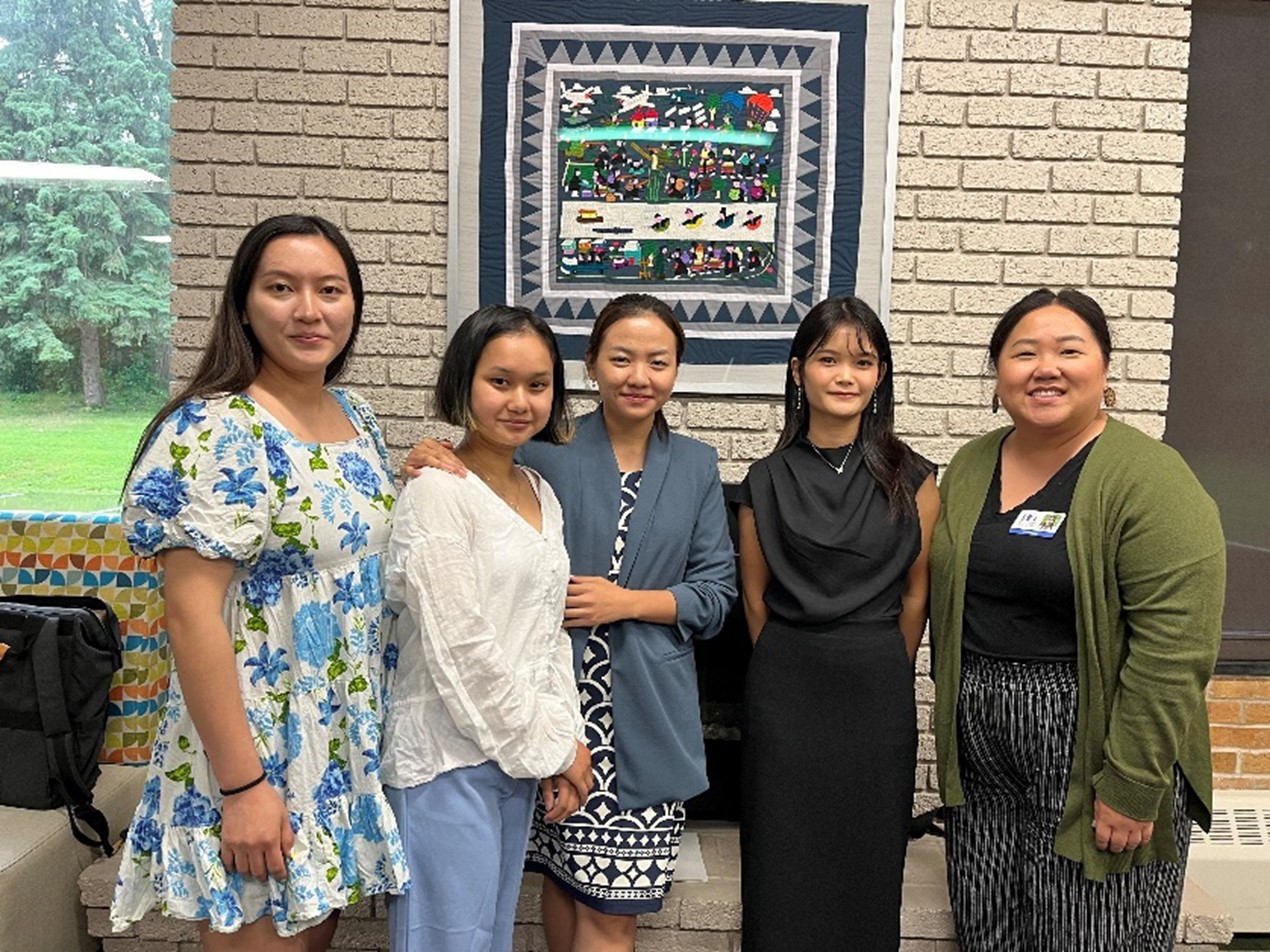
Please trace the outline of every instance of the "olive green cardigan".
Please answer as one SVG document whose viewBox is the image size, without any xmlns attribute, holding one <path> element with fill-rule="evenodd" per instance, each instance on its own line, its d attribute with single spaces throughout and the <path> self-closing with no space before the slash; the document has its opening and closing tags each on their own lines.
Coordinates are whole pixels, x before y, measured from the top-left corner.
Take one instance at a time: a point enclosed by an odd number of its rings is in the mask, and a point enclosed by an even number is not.
<svg viewBox="0 0 1270 952">
<path fill-rule="evenodd" d="M 1071 782 L 1055 843 L 1056 853 L 1083 864 L 1085 875 L 1094 880 L 1155 860 L 1177 860 L 1171 808 L 1174 764 L 1179 764 L 1189 786 L 1188 813 L 1206 829 L 1211 819 L 1211 756 L 1204 690 L 1213 671 L 1220 642 L 1225 583 L 1225 546 L 1217 508 L 1176 451 L 1127 425 L 1110 419 L 1083 466 L 1069 511 L 1066 536 L 1075 590 L 1079 700 Z M 964 803 L 959 771 L 956 723 L 961 669 L 962 616 L 971 536 L 985 500 L 1007 427 L 979 437 L 958 451 L 941 482 L 942 507 L 931 548 L 931 633 L 936 694 L 934 718 L 940 792 L 949 807 Z M 1095 790 L 1099 799 L 1127 816 L 1156 823 L 1152 841 L 1131 853 L 1114 854 L 1097 850 L 1091 830 Z"/>
</svg>

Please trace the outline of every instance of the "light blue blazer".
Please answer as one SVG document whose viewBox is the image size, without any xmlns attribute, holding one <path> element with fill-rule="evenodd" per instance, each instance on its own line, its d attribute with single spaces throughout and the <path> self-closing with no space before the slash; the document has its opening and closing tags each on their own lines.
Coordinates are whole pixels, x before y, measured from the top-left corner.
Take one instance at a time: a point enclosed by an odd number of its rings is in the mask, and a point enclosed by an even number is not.
<svg viewBox="0 0 1270 952">
<path fill-rule="evenodd" d="M 626 620 L 609 625 L 619 808 L 633 809 L 694 796 L 707 788 L 693 642 L 717 635 L 737 595 L 734 554 L 728 531 L 716 452 L 704 443 L 673 433 L 664 439 L 652 433 L 634 512 L 631 516 L 618 584 L 631 589 L 667 589 L 676 596 L 677 623 L 669 626 Z M 543 475 L 554 489 L 564 512 L 564 535 L 573 574 L 606 577 L 610 570 L 620 505 L 619 472 L 600 409 L 580 418 L 574 440 L 563 447 L 533 441 L 520 449 L 517 457 Z M 576 674 L 580 676 L 582 652 L 590 629 L 571 629 Z"/>
</svg>

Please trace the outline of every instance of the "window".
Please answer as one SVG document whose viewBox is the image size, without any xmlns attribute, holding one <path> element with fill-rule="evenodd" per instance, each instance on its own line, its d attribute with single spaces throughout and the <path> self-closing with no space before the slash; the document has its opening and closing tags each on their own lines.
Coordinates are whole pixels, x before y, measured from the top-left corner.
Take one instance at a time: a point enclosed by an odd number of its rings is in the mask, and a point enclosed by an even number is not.
<svg viewBox="0 0 1270 952">
<path fill-rule="evenodd" d="M 136 441 L 145 423 L 166 399 L 171 328 L 169 266 L 168 118 L 172 0 L 0 0 L 0 195 L 0 509 L 87 511 L 114 506 Z"/>
<path fill-rule="evenodd" d="M 1265 173 L 1266 156 L 1270 154 L 1270 125 L 1249 119 L 1270 112 L 1270 74 L 1265 67 L 1265 50 L 1270 47 L 1270 5 L 1254 0 L 1209 0 L 1193 6 L 1185 164 L 1170 399 L 1165 440 L 1182 452 L 1220 508 L 1227 540 L 1228 576 L 1222 670 L 1270 671 L 1270 504 L 1265 497 L 1270 481 L 1270 387 L 1264 358 L 1270 345 L 1270 266 L 1270 182 Z"/>
</svg>

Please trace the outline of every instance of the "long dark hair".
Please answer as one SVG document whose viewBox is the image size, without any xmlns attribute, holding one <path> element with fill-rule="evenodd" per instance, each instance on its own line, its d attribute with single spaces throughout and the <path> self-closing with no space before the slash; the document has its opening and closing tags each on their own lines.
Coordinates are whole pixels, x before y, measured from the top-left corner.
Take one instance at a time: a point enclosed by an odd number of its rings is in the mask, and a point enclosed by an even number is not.
<svg viewBox="0 0 1270 952">
<path fill-rule="evenodd" d="M 351 332 L 344 348 L 326 367 L 325 382 L 330 383 L 340 376 L 357 337 L 363 312 L 364 291 L 358 263 L 346 239 L 333 223 L 318 216 L 291 214 L 271 217 L 254 226 L 245 236 L 237 248 L 199 365 L 189 382 L 160 409 L 145 429 L 135 451 L 128 474 L 130 478 L 143 453 L 165 420 L 181 404 L 190 398 L 242 392 L 256 379 L 261 367 L 261 347 L 245 318 L 247 297 L 266 246 L 276 238 L 293 235 L 315 235 L 324 238 L 334 246 L 344 262 L 355 307 Z"/>
<path fill-rule="evenodd" d="M 552 361 L 552 404 L 547 424 L 531 438 L 554 444 L 568 443 L 573 433 L 573 424 L 566 394 L 563 363 L 554 334 L 545 321 L 524 307 L 505 305 L 489 305 L 480 308 L 467 317 L 455 332 L 443 357 L 435 389 L 434 404 L 438 416 L 446 423 L 465 428 L 471 427 L 471 391 L 477 365 L 486 346 L 498 336 L 528 332 L 535 333 L 547 347 Z"/>
<path fill-rule="evenodd" d="M 852 329 L 873 348 L 883 372 L 875 390 L 876 412 L 871 400 L 861 414 L 856 444 L 868 470 L 886 492 L 892 519 L 916 515 L 916 507 L 911 485 L 922 470 L 915 453 L 894 435 L 894 370 L 889 339 L 878 315 L 863 301 L 851 295 L 826 298 L 814 306 L 802 320 L 792 342 L 786 373 L 784 401 L 784 425 L 774 450 L 779 451 L 807 436 L 810 411 L 807 401 L 799 401 L 799 386 L 793 374 L 793 360 L 797 359 L 800 367 L 805 367 L 810 358 L 840 326 Z"/>
<path fill-rule="evenodd" d="M 610 300 L 601 311 L 593 325 L 584 356 L 584 360 L 588 368 L 592 367 L 602 345 L 604 337 L 614 324 L 626 318 L 647 315 L 657 318 L 670 329 L 675 338 L 676 368 L 681 364 L 685 347 L 685 335 L 682 327 L 669 305 L 655 296 L 644 293 L 628 293 Z M 654 428 L 660 439 L 665 440 L 669 437 L 669 426 L 662 410 L 658 408 L 654 420 Z"/>
</svg>

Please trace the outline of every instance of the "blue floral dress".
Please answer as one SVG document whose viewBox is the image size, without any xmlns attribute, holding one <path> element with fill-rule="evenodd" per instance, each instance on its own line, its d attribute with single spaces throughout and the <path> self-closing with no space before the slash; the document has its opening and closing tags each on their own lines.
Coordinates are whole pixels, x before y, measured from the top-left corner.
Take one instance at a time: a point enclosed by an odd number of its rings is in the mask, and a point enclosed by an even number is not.
<svg viewBox="0 0 1270 952">
<path fill-rule="evenodd" d="M 182 546 L 236 565 L 223 610 L 238 665 L 238 683 L 267 780 L 285 797 L 295 838 L 286 879 L 263 882 L 226 871 L 219 856 L 222 796 L 184 702 L 178 673 L 173 675 L 143 795 L 129 831 L 111 910 L 112 925 L 118 932 L 156 906 L 168 916 L 210 922 L 211 929 L 228 933 L 267 914 L 281 936 L 291 936 L 366 895 L 404 889 L 409 875 L 397 828 L 380 786 L 378 753 L 382 719 L 383 627 L 382 559 L 388 540 L 395 491 L 383 439 L 369 406 L 347 391 L 331 390 L 359 431 L 351 440 L 322 444 L 301 443 L 246 395 L 186 401 L 162 424 L 126 486 L 122 521 L 133 551 L 147 555 Z"/>
</svg>

